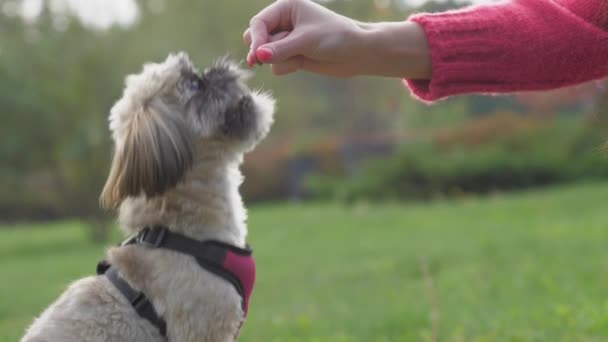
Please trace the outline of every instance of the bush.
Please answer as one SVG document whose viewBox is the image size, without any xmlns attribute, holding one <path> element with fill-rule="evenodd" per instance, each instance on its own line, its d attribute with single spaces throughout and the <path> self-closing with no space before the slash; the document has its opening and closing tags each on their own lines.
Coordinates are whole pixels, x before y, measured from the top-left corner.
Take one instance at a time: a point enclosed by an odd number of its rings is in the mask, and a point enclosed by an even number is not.
<svg viewBox="0 0 608 342">
<path fill-rule="evenodd" d="M 427 199 L 437 196 L 448 196 L 470 193 L 478 194 L 542 186 L 558 183 L 589 179 L 608 178 L 608 156 L 600 150 L 608 133 L 608 124 L 601 122 L 586 123 L 581 121 L 545 122 L 541 125 L 530 121 L 516 123 L 517 119 L 507 119 L 503 116 L 498 116 L 493 119 L 503 123 L 481 122 L 475 122 L 452 132 L 443 132 L 434 138 L 407 143 L 394 157 L 371 162 L 347 180 L 334 177 L 314 176 L 308 182 L 310 192 L 320 197 L 350 200 L 363 198 L 370 199 L 392 198 L 397 199 Z"/>
</svg>

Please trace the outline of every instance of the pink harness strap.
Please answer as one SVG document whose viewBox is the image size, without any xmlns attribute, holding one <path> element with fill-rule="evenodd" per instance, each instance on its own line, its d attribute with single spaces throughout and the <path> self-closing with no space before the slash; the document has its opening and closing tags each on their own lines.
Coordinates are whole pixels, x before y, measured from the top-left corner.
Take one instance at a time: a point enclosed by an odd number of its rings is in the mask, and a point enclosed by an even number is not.
<svg viewBox="0 0 608 342">
<path fill-rule="evenodd" d="M 242 289 L 242 294 L 244 301 L 244 306 L 245 316 L 247 315 L 249 307 L 249 300 L 255 283 L 256 273 L 255 262 L 253 257 L 250 252 L 248 255 L 239 254 L 229 250 L 224 261 L 223 266 L 226 270 L 233 274 L 240 282 Z"/>
</svg>

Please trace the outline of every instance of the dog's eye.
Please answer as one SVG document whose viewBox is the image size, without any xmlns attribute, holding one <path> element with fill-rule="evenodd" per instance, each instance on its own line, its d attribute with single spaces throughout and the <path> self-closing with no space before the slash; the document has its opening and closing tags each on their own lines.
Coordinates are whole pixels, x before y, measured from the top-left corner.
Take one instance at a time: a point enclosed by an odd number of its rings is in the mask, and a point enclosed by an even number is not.
<svg viewBox="0 0 608 342">
<path fill-rule="evenodd" d="M 202 88 L 202 81 L 198 78 L 193 78 L 188 81 L 188 86 L 191 91 L 196 92 L 201 90 Z"/>
</svg>

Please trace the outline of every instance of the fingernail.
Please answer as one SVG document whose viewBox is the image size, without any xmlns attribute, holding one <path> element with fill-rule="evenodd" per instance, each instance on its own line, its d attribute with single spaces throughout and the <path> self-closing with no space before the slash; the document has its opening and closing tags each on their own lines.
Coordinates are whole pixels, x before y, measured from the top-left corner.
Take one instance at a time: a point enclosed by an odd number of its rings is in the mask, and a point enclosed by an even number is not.
<svg viewBox="0 0 608 342">
<path fill-rule="evenodd" d="M 256 52 L 256 55 L 259 60 L 263 62 L 267 62 L 272 58 L 272 54 L 273 55 L 271 50 L 266 48 L 258 48 Z"/>
<path fill-rule="evenodd" d="M 250 67 L 254 65 L 254 61 L 255 62 L 252 54 L 250 52 L 247 57 L 247 63 Z"/>
</svg>

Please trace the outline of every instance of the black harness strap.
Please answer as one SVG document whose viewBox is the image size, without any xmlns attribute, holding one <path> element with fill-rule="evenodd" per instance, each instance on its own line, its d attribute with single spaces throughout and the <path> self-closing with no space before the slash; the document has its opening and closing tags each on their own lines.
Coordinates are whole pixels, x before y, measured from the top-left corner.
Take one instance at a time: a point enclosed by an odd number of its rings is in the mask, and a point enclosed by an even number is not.
<svg viewBox="0 0 608 342">
<path fill-rule="evenodd" d="M 201 241 L 191 239 L 182 235 L 176 234 L 161 226 L 156 226 L 152 228 L 146 227 L 134 237 L 126 241 L 122 245 L 135 243 L 141 245 L 152 248 L 163 248 L 186 254 L 193 256 L 201 267 L 219 276 L 232 284 L 241 296 L 243 310 L 245 307 L 245 295 L 243 287 L 239 279 L 233 274 L 223 267 L 228 251 L 238 254 L 248 256 L 252 254 L 252 250 L 248 246 L 245 250 L 232 245 L 213 240 Z"/>
<path fill-rule="evenodd" d="M 152 228 L 146 227 L 137 234 L 121 243 L 121 246 L 135 244 L 150 248 L 163 248 L 193 256 L 201 267 L 221 277 L 231 283 L 242 297 L 242 305 L 245 310 L 245 292 L 239 278 L 223 267 L 224 262 L 229 251 L 237 254 L 249 256 L 252 252 L 250 248 L 243 249 L 217 241 L 199 241 L 171 232 L 166 227 L 156 226 Z M 130 303 L 138 314 L 157 327 L 162 336 L 166 337 L 166 322 L 156 312 L 152 304 L 143 292 L 134 289 L 119 275 L 117 270 L 106 262 L 102 260 L 97 266 L 97 274 L 104 274 L 109 280 L 124 296 Z"/>
<path fill-rule="evenodd" d="M 162 336 L 166 336 L 166 322 L 158 316 L 152 304 L 145 295 L 145 294 L 132 288 L 123 278 L 119 276 L 118 272 L 115 267 L 110 267 L 105 273 L 105 275 L 108 279 L 124 296 L 130 303 L 138 314 L 149 321 L 153 325 L 158 328 L 159 331 Z"/>
</svg>

